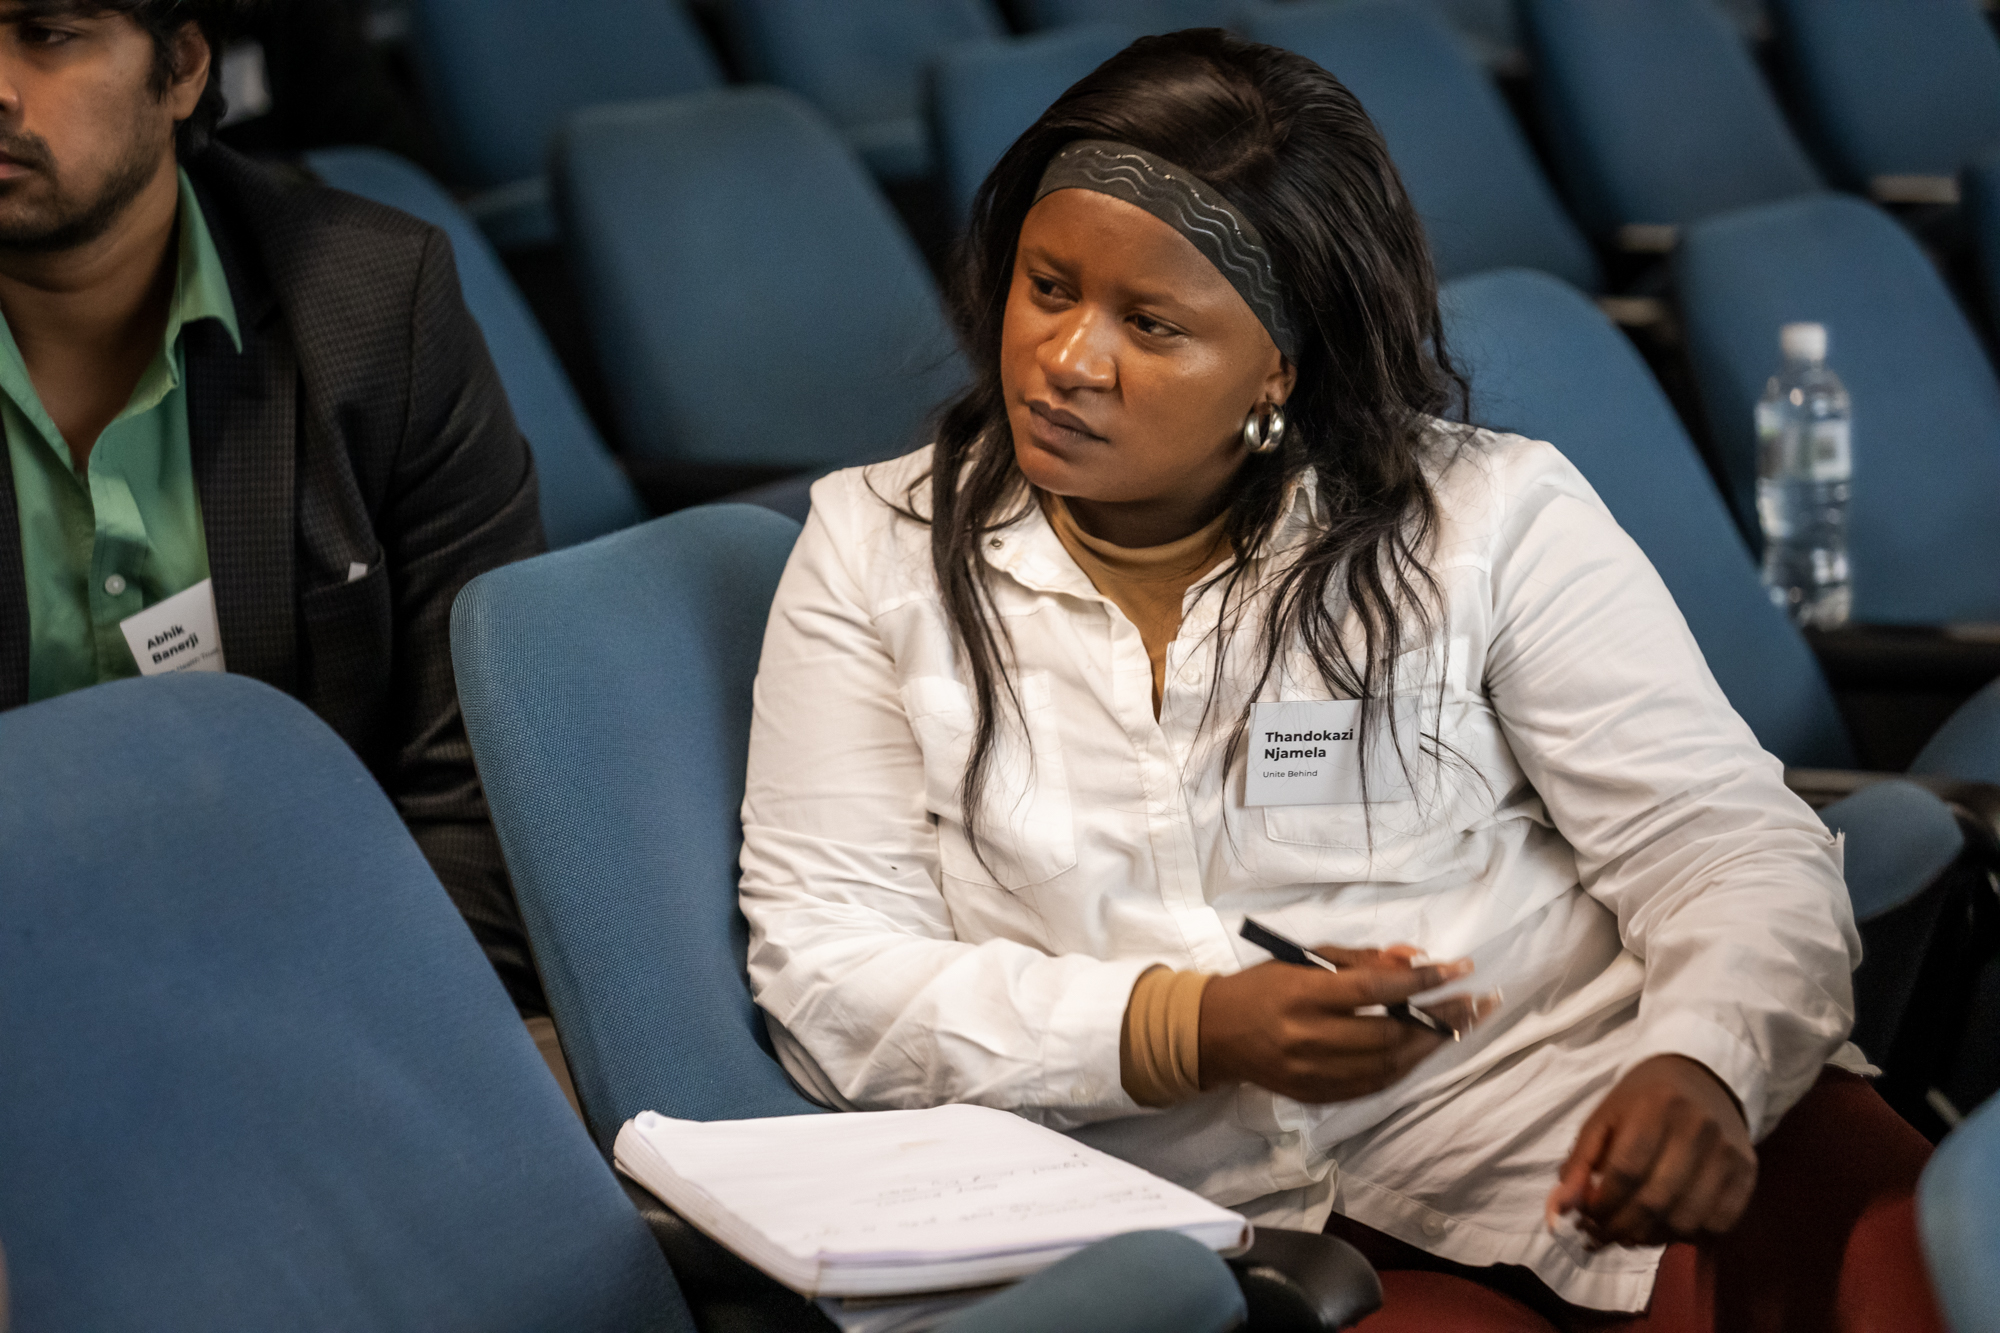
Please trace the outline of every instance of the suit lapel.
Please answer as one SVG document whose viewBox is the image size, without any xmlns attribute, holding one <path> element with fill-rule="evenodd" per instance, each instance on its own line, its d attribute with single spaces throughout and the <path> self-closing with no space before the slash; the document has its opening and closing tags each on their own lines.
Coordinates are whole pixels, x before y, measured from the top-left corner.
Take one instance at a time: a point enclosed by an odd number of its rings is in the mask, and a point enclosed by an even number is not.
<svg viewBox="0 0 2000 1333">
<path fill-rule="evenodd" d="M 29 683 L 29 615 L 25 583 L 25 569 L 11 466 L 0 462 L 0 711 L 27 703 Z"/>
<path fill-rule="evenodd" d="M 191 451 L 228 671 L 257 678 L 288 692 L 296 692 L 298 676 L 295 585 L 296 479 L 298 366 L 289 333 L 266 277 L 236 233 L 234 218 L 197 179 L 197 191 L 228 280 L 244 343 L 240 355 L 219 323 L 204 320 L 183 332 Z"/>
</svg>

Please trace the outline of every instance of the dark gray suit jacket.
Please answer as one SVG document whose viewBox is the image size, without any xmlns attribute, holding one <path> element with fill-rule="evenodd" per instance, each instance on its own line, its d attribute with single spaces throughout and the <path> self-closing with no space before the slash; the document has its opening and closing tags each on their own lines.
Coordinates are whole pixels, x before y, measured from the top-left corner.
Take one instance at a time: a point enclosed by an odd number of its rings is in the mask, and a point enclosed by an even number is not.
<svg viewBox="0 0 2000 1333">
<path fill-rule="evenodd" d="M 192 458 L 228 668 L 298 696 L 353 747 L 388 793 L 521 1007 L 541 1010 L 540 992 L 459 713 L 447 639 L 452 598 L 472 576 L 544 549 L 533 466 L 481 337 L 461 298 L 450 246 L 442 232 L 398 212 L 285 175 L 216 145 L 187 165 L 227 274 L 244 346 L 239 355 L 219 323 L 204 320 L 184 333 Z M 29 628 L 17 509 L 10 469 L 0 466 L 0 709 L 27 701 Z"/>
</svg>

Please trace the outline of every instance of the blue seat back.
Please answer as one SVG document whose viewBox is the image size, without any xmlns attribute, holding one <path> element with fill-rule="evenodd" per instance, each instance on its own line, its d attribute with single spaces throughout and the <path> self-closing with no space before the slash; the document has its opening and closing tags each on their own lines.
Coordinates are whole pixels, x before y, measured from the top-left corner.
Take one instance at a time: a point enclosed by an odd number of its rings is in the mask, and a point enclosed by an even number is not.
<svg viewBox="0 0 2000 1333">
<path fill-rule="evenodd" d="M 640 521 L 646 513 L 628 478 L 616 464 L 585 413 L 548 340 L 484 236 L 441 187 L 416 166 L 392 154 L 374 148 L 340 148 L 308 153 L 306 163 L 325 183 L 399 209 L 443 229 L 450 238 L 465 302 L 482 330 L 518 424 L 531 445 L 538 475 L 543 525 L 551 547 L 567 546 Z"/>
<path fill-rule="evenodd" d="M 1819 189 L 1821 181 L 1784 119 L 1736 30 L 1710 0 L 1523 0 L 1546 134 L 1559 175 L 1588 228 L 1607 238 L 1626 224 L 1685 224 L 1711 214 Z"/>
<path fill-rule="evenodd" d="M 816 106 L 842 131 L 874 172 L 888 180 L 928 175 L 932 165 L 930 138 L 922 112 L 924 76 L 934 58 L 955 43 L 1003 35 L 1006 27 L 987 0 L 728 0 L 729 25 L 744 65 L 754 77 L 791 89 Z"/>
<path fill-rule="evenodd" d="M 1923 1171 L 1918 1193 L 1918 1220 L 1929 1276 L 1946 1320 L 1955 1333 L 1995 1333 L 2000 1330 L 2000 1098 L 1990 1099 L 1945 1138 Z"/>
<path fill-rule="evenodd" d="M 596 103 L 669 96 L 719 85 L 722 76 L 698 29 L 678 0 L 593 0 L 586 10 L 560 0 L 412 0 L 413 40 L 428 107 L 467 186 L 488 187 L 542 174 L 546 144 L 567 114 Z"/>
<path fill-rule="evenodd" d="M 1688 231 L 1674 270 L 1692 359 L 1709 425 L 1746 532 L 1756 532 L 1754 406 L 1779 363 L 1778 330 L 1784 322 L 1810 320 L 1828 325 L 1829 363 L 1852 393 L 1854 474 L 1850 542 L 1855 617 L 1863 622 L 1912 623 L 2000 619 L 2000 524 L 1993 515 L 2000 492 L 2000 387 L 1981 346 L 1938 273 L 1908 233 L 1880 210 L 1853 198 L 1829 195 L 1790 201 L 1711 220 Z"/>
<path fill-rule="evenodd" d="M 1441 279 L 1503 267 L 1538 267 L 1591 291 L 1601 284 L 1597 263 L 1582 235 L 1563 211 L 1495 87 L 1440 18 L 1404 0 L 1328 0 L 1324 3 L 1261 6 L 1245 23 L 1249 37 L 1301 53 L 1328 70 L 1354 92 L 1381 132 L 1426 230 Z"/>
<path fill-rule="evenodd" d="M 1200 27 L 1229 27 L 1244 5 L 1244 0 L 1018 0 L 1017 7 L 1031 30 L 1046 30 L 1086 24 L 1113 24 L 1142 33 L 1160 33 Z"/>
<path fill-rule="evenodd" d="M 1851 767 L 1854 755 L 1831 694 L 1806 643 L 1763 591 L 1750 555 L 1671 406 L 1630 343 L 1580 292 L 1546 275 L 1516 269 L 1450 283 L 1444 295 L 1448 343 L 1472 381 L 1474 417 L 1483 424 L 1553 442 L 1580 470 L 1651 561 L 1674 597 L 1720 686 L 1764 746 L 1792 766 Z"/>
<path fill-rule="evenodd" d="M 1052 32 L 959 44 L 943 53 L 933 70 L 930 109 L 943 186 L 957 221 L 962 225 L 969 217 L 975 192 L 1004 153 L 1064 91 L 1128 45 L 1136 32 L 1116 25 L 1092 24 Z"/>
<path fill-rule="evenodd" d="M 19 1329 L 275 1329 L 690 1330 L 692 1326 L 661 1253 L 563 1099 L 486 960 L 386 797 L 351 751 L 300 704 L 246 677 L 192 674 L 112 683 L 0 715 L 0 1182 L 0 1214 Z"/>
<path fill-rule="evenodd" d="M 884 198 L 829 126 L 795 95 L 777 89 L 747 88 L 589 110 L 571 120 L 558 140 L 554 174 L 574 264 L 627 448 L 651 457 L 801 468 L 889 456 L 912 446 L 928 413 L 966 378 L 934 284 L 918 251 Z"/>
<path fill-rule="evenodd" d="M 2000 142 L 2000 42 L 1974 0 L 1773 0 L 1781 48 L 1797 98 L 1838 181 L 1852 188 L 1865 188 L 1872 177 L 1891 174 L 1954 175 L 1981 147 Z"/>
<path fill-rule="evenodd" d="M 2000 679 L 1988 684 L 1960 706 L 1932 737 L 1910 766 L 1913 773 L 1949 776 L 1963 780 L 2000 784 Z"/>
<path fill-rule="evenodd" d="M 1399 0 L 1404 3 L 1427 9 L 1446 21 L 1474 59 L 1500 73 L 1517 73 L 1525 70 L 1526 58 L 1524 36 L 1515 0 Z"/>
<path fill-rule="evenodd" d="M 451 645 L 462 706 L 493 816 L 577 1089 L 595 1135 L 607 1150 L 621 1123 L 642 1109 L 703 1121 L 813 1111 L 771 1055 L 744 976 L 746 927 L 737 905 L 737 855 L 754 679 L 768 608 L 799 525 L 757 506 L 725 505 L 686 510 L 581 547 L 494 570 L 468 584 L 454 607 Z"/>
</svg>

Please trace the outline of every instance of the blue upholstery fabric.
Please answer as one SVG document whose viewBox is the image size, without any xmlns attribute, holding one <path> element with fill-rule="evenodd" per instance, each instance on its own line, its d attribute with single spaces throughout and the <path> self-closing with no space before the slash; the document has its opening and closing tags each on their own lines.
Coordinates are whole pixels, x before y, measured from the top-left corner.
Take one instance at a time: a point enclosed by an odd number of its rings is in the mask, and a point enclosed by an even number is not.
<svg viewBox="0 0 2000 1333">
<path fill-rule="evenodd" d="M 923 79 L 932 60 L 954 43 L 1003 35 L 1005 27 L 987 0 L 729 0 L 726 13 L 745 66 L 756 77 L 789 88 L 817 106 L 846 136 L 874 172 L 887 181 L 926 176 L 932 169 L 932 147 L 922 108 Z"/>
<path fill-rule="evenodd" d="M 1587 227 L 1608 238 L 1624 224 L 1685 224 L 1718 212 L 1817 190 L 1818 174 L 1793 136 L 1736 31 L 1710 0 L 1523 0 L 1542 112 L 1555 164 Z"/>
<path fill-rule="evenodd" d="M 309 153 L 306 165 L 326 183 L 412 214 L 445 230 L 450 238 L 465 299 L 487 342 L 517 421 L 532 448 L 538 474 L 543 523 L 551 547 L 567 546 L 635 523 L 646 517 L 640 499 L 592 426 L 542 330 L 485 239 L 443 189 L 412 163 L 376 148 L 342 148 Z"/>
<path fill-rule="evenodd" d="M 652 457 L 803 468 L 888 456 L 912 446 L 928 413 L 965 378 L 930 272 L 896 216 L 833 130 L 796 96 L 777 89 L 747 88 L 585 111 L 559 136 L 554 168 L 576 271 L 627 448 Z"/>
<path fill-rule="evenodd" d="M 1947 776 L 1964 780 L 2000 784 L 2000 680 L 1995 680 L 1959 707 L 1926 745 L 1909 767 L 1912 773 Z"/>
<path fill-rule="evenodd" d="M 1994 519 L 1994 497 L 2000 496 L 2000 386 L 1978 340 L 1934 267 L 1905 230 L 1878 209 L 1853 198 L 1829 195 L 1789 201 L 1711 220 L 1688 231 L 1676 260 L 1676 276 L 1691 358 L 1713 438 L 1723 460 L 1744 530 L 1756 532 L 1754 406 L 1779 363 L 1778 328 L 1789 320 L 1823 321 L 1830 331 L 1829 362 L 1852 393 L 1854 473 L 1850 544 L 1856 620 L 1888 624 L 2000 619 L 2000 523 Z"/>
<path fill-rule="evenodd" d="M 1017 8 L 1031 29 L 1044 30 L 1087 24 L 1114 24 L 1143 33 L 1160 33 L 1195 27 L 1228 27 L 1243 7 L 1243 0 L 1018 0 Z"/>
<path fill-rule="evenodd" d="M 948 1324 L 949 1333 L 1055 1333 L 1059 1330 L 1092 1333 L 1220 1333 L 1240 1327 L 1246 1315 L 1242 1293 L 1225 1263 L 1201 1244 L 1174 1232 L 1133 1232 L 1103 1242 L 978 1305 Z"/>
<path fill-rule="evenodd" d="M 2000 42 L 1975 0 L 1773 0 L 1781 48 L 1795 93 L 1838 182 L 1862 190 L 1874 176 L 1889 174 L 1954 175 L 1979 149 L 2000 142 Z"/>
<path fill-rule="evenodd" d="M 1524 35 L 1514 0 L 1400 0 L 1400 2 L 1429 8 L 1447 22 L 1475 59 L 1501 73 L 1523 71 L 1526 65 Z"/>
<path fill-rule="evenodd" d="M 1596 259 L 1539 171 L 1531 151 L 1496 89 L 1439 17 L 1403 0 L 1329 0 L 1325 3 L 1262 6 L 1245 22 L 1251 38 L 1300 52 L 1332 73 L 1353 91 L 1382 133 L 1427 233 L 1441 279 L 1503 267 L 1540 268 L 1592 291 L 1601 283 Z"/>
<path fill-rule="evenodd" d="M 185 675 L 115 682 L 0 715 L 0 1109 L 0 1210 L 19 1329 L 271 1330 L 689 1330 L 688 1316 L 659 1250 L 565 1103 L 486 961 L 390 803 L 351 752 L 301 704 L 243 676 Z"/>
<path fill-rule="evenodd" d="M 1845 849 L 1846 878 L 1857 922 L 1865 923 L 1912 901 L 1956 859 L 1964 847 L 1964 835 L 1949 807 L 1932 792 L 1904 780 L 1878 782 L 1818 811 L 1828 828 L 1849 834 Z"/>
<path fill-rule="evenodd" d="M 942 182 L 955 218 L 961 225 L 969 218 L 974 197 L 989 171 L 1012 145 L 1066 89 L 1129 44 L 1136 32 L 1115 25 L 1094 24 L 1023 37 L 964 43 L 945 51 L 935 67 L 930 110 Z"/>
<path fill-rule="evenodd" d="M 1942 1142 L 1923 1173 L 1918 1194 L 1919 1228 L 1932 1285 L 1953 1333 L 2000 1333 L 2000 1097 L 1985 1103 Z"/>
<path fill-rule="evenodd" d="M 566 0 L 413 0 L 413 38 L 428 105 L 467 186 L 494 187 L 543 173 L 545 145 L 566 115 L 597 103 L 669 96 L 717 86 L 722 77 L 698 30 L 678 0 L 592 0 L 586 21 Z"/>
<path fill-rule="evenodd" d="M 1661 574 L 1728 698 L 1766 747 L 1793 767 L 1850 767 L 1854 756 L 1833 698 L 1804 639 L 1765 595 L 1754 563 L 1677 417 L 1630 342 L 1579 292 L 1544 274 L 1511 270 L 1458 281 L 1445 288 L 1447 343 L 1471 379 L 1474 416 L 1482 423 L 1550 441 L 1577 465 Z"/>
<path fill-rule="evenodd" d="M 467 728 L 570 1067 L 593 1132 L 608 1151 L 620 1123 L 642 1110 L 701 1120 L 815 1111 L 771 1056 L 743 974 L 746 934 L 735 892 L 751 694 L 769 604 L 798 526 L 763 509 L 734 505 L 689 509 L 586 545 L 492 571 L 468 584 L 453 610 L 453 657 Z"/>
</svg>

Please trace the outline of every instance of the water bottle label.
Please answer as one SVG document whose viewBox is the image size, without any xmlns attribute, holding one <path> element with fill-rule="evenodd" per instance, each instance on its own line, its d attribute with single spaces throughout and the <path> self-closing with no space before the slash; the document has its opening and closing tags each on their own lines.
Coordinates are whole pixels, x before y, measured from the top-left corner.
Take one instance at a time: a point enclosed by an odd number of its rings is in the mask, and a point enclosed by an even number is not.
<svg viewBox="0 0 2000 1333">
<path fill-rule="evenodd" d="M 1848 481 L 1852 473 L 1850 423 L 1844 419 L 1816 422 L 1808 428 L 1806 470 L 1814 482 Z"/>
</svg>

